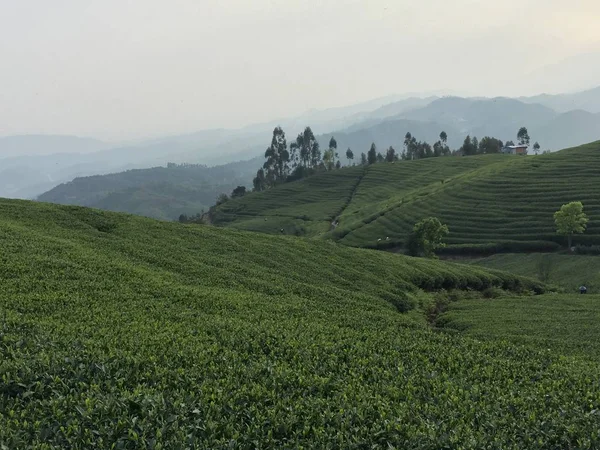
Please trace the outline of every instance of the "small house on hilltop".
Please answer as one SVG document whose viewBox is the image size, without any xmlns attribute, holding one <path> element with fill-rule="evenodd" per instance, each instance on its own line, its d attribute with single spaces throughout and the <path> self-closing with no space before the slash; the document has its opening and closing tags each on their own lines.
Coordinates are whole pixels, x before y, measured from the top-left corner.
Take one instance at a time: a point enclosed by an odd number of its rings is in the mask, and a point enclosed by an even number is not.
<svg viewBox="0 0 600 450">
<path fill-rule="evenodd" d="M 506 146 L 502 149 L 502 153 L 507 154 L 514 154 L 527 155 L 527 150 L 528 146 L 526 145 L 509 145 L 511 146 Z"/>
</svg>

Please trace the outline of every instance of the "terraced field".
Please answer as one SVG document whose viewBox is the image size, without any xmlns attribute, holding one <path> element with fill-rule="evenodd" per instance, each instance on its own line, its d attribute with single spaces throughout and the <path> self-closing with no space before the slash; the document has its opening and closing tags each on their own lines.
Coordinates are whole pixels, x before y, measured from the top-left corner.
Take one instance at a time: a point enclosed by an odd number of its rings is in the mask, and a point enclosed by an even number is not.
<svg viewBox="0 0 600 450">
<path fill-rule="evenodd" d="M 579 286 L 585 285 L 591 293 L 600 293 L 600 258 L 596 256 L 560 254 L 548 254 L 532 253 L 530 254 L 500 254 L 481 259 L 467 260 L 462 262 L 494 269 L 503 270 L 520 275 L 539 279 L 561 287 L 567 291 L 573 293 L 578 291 Z"/>
<path fill-rule="evenodd" d="M 458 330 L 464 335 L 487 341 L 503 341 L 545 349 L 550 352 L 580 357 L 586 359 L 600 360 L 600 295 L 551 294 L 532 298 L 505 298 L 490 300 L 464 300 L 451 304 L 450 310 L 441 316 L 437 323 L 443 327 Z"/>
<path fill-rule="evenodd" d="M 344 169 L 337 172 L 322 174 L 312 180 L 281 186 L 265 193 L 253 194 L 221 209 L 229 214 L 226 226 L 244 228 L 268 217 L 281 214 L 288 218 L 305 216 L 305 233 L 295 231 L 289 234 L 303 234 L 336 240 L 348 246 L 387 248 L 401 247 L 415 222 L 427 216 L 436 216 L 450 227 L 449 251 L 495 252 L 500 251 L 550 251 L 558 249 L 565 241 L 555 233 L 553 214 L 562 204 L 576 200 L 582 201 L 590 220 L 586 234 L 576 237 L 574 242 L 580 244 L 600 244 L 600 171 L 600 141 L 551 154 L 525 157 L 506 155 L 489 155 L 473 157 L 452 157 L 373 165 L 366 168 L 360 179 L 360 168 Z M 282 227 L 254 226 L 255 231 L 280 232 Z M 339 226 L 334 230 L 327 231 L 329 222 L 339 215 Z M 330 198 L 333 192 L 340 197 L 336 202 Z M 218 219 L 217 224 L 226 223 Z"/>
<path fill-rule="evenodd" d="M 280 234 L 283 228 L 285 234 L 316 235 L 328 232 L 336 215 L 340 214 L 350 200 L 365 171 L 364 167 L 352 167 L 342 170 L 319 174 L 300 181 L 285 184 L 265 192 L 250 194 L 238 199 L 233 199 L 218 207 L 211 220 L 215 224 L 222 226 L 230 226 L 239 229 L 276 234 Z"/>
<path fill-rule="evenodd" d="M 83 208 L 0 200 L 0 448 L 117 448 L 128 449 L 215 448 L 504 448 L 597 448 L 600 443 L 600 385 L 594 375 L 600 371 L 598 360 L 562 355 L 534 345 L 525 346 L 434 332 L 428 327 L 423 313 L 443 287 L 456 293 L 482 291 L 495 286 L 522 293 L 545 290 L 539 283 L 504 273 L 467 266 L 344 247 L 328 242 L 164 222 Z"/>
<path fill-rule="evenodd" d="M 428 216 L 436 216 L 450 227 L 451 232 L 448 238 L 448 244 L 494 244 L 513 241 L 534 243 L 538 241 L 545 241 L 548 249 L 552 248 L 551 243 L 561 243 L 565 240 L 556 235 L 552 215 L 562 204 L 576 200 L 582 201 L 591 220 L 585 235 L 576 237 L 576 243 L 589 244 L 600 242 L 600 197 L 596 194 L 600 189 L 600 142 L 552 154 L 524 158 L 505 156 L 504 160 L 467 173 L 436 186 L 424 185 L 413 191 L 401 202 L 388 208 L 379 207 L 381 215 L 373 220 L 364 221 L 357 226 L 350 226 L 351 231 L 343 236 L 340 242 L 354 246 L 375 246 L 377 239 L 389 237 L 392 243 L 401 244 L 416 221 Z"/>
</svg>

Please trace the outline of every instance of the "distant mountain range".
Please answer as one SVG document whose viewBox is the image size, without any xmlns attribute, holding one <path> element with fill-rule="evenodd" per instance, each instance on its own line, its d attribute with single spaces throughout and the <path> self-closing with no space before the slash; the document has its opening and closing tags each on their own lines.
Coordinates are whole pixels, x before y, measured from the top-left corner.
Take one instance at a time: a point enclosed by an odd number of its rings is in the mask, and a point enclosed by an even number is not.
<svg viewBox="0 0 600 450">
<path fill-rule="evenodd" d="M 373 141 L 382 152 L 390 145 L 401 151 L 405 133 L 410 132 L 418 139 L 434 143 L 442 130 L 447 132 L 451 148 L 459 148 L 467 134 L 483 137 L 487 135 L 504 140 L 515 140 L 518 127 L 527 126 L 533 142 L 538 141 L 544 150 L 556 150 L 600 139 L 600 87 L 578 93 L 517 98 L 472 98 L 428 96 L 389 96 L 345 107 L 311 111 L 296 117 L 258 124 L 235 130 L 215 129 L 116 146 L 92 139 L 67 136 L 19 136 L 0 138 L 0 197 L 33 198 L 58 185 L 72 180 L 77 177 L 115 173 L 131 169 L 165 166 L 168 162 L 218 165 L 262 156 L 271 139 L 272 129 L 279 124 L 283 127 L 289 143 L 306 126 L 311 126 L 317 135 L 322 147 L 326 148 L 331 136 L 336 136 L 341 157 L 349 146 L 357 156 L 368 150 Z"/>
</svg>

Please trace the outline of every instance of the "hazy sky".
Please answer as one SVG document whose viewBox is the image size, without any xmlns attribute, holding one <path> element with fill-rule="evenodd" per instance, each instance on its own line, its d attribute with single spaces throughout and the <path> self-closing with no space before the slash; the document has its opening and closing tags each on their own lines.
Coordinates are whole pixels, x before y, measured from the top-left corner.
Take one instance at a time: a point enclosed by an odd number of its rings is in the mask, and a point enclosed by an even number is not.
<svg viewBox="0 0 600 450">
<path fill-rule="evenodd" d="M 545 66 L 582 53 L 600 51 L 600 0 L 122 0 L 0 0 L 0 135 L 31 133 L 59 133 L 101 137 L 107 139 L 125 139 L 219 127 L 232 127 L 297 114 L 311 108 L 339 106 L 395 93 L 447 90 L 462 93 L 494 95 L 522 93 L 523 88 L 518 79 Z M 564 89 L 557 85 L 545 89 Z"/>
</svg>

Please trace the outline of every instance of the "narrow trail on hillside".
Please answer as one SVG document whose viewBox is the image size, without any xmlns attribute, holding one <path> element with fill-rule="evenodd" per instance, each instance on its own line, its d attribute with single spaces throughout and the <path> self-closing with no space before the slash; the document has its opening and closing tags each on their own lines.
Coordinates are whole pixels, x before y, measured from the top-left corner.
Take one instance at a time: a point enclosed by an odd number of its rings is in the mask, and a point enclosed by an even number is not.
<svg viewBox="0 0 600 450">
<path fill-rule="evenodd" d="M 342 215 L 352 202 L 362 180 L 366 174 L 370 166 L 365 166 L 363 171 L 358 178 L 350 193 L 346 202 L 344 203 L 331 223 L 330 227 L 330 231 L 335 230 L 339 223 L 340 218 Z"/>
</svg>

